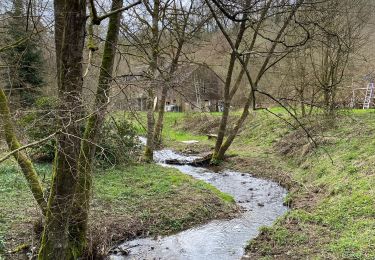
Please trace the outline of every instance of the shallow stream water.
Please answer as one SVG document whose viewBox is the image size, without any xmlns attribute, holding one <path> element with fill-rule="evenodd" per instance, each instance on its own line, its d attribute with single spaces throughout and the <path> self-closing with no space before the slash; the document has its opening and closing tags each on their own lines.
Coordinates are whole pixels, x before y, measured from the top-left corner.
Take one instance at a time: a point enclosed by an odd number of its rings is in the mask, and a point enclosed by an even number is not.
<svg viewBox="0 0 375 260">
<path fill-rule="evenodd" d="M 202 180 L 214 186 L 220 190 L 233 196 L 235 201 L 245 210 L 235 218 L 228 220 L 214 220 L 206 224 L 181 232 L 177 234 L 156 239 L 146 238 L 129 241 L 118 247 L 129 252 L 126 256 L 111 255 L 110 259 L 148 259 L 189 260 L 229 260 L 240 259 L 244 252 L 244 248 L 249 240 L 257 236 L 259 227 L 264 226 L 270 226 L 276 219 L 287 211 L 287 207 L 283 206 L 283 200 L 286 195 L 286 190 L 274 182 L 253 177 L 249 174 L 231 171 L 213 172 L 205 168 L 195 167 L 186 165 L 178 166 L 165 164 L 165 159 L 176 159 L 184 161 L 191 161 L 198 157 L 181 155 L 169 150 L 163 150 L 155 152 L 154 157 L 155 161 L 166 167 L 173 167 L 197 179 Z"/>
</svg>

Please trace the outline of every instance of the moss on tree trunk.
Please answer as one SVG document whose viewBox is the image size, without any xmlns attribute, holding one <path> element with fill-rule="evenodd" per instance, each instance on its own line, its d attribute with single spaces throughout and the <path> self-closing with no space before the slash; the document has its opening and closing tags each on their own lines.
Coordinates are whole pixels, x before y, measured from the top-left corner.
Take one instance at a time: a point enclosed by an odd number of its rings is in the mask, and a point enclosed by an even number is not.
<svg viewBox="0 0 375 260">
<path fill-rule="evenodd" d="M 90 116 L 87 121 L 81 144 L 81 149 L 78 161 L 78 183 L 76 187 L 74 204 L 72 216 L 73 216 L 73 223 L 70 224 L 69 232 L 80 239 L 72 242 L 76 242 L 75 248 L 79 251 L 83 250 L 85 245 L 80 243 L 84 238 L 87 232 L 87 223 L 92 183 L 92 165 L 96 150 L 96 144 L 99 137 L 100 129 L 103 123 L 109 95 L 116 52 L 116 47 L 118 40 L 121 16 L 121 11 L 110 16 L 107 33 L 106 40 L 104 47 L 99 77 L 95 103 L 93 109 L 94 111 Z M 123 7 L 123 0 L 112 0 L 112 11 L 117 10 Z"/>
<path fill-rule="evenodd" d="M 78 1 L 72 0 L 58 1 L 54 1 L 55 17 L 55 36 L 58 90 L 60 103 L 59 114 L 59 122 L 62 132 L 57 137 L 57 145 L 51 189 L 48 205 L 45 227 L 43 233 L 39 255 L 39 259 L 77 259 L 82 253 L 82 246 L 78 247 L 76 245 L 85 245 L 85 235 L 69 233 L 70 225 L 74 219 L 71 214 L 78 175 L 78 169 L 77 165 L 80 149 L 80 125 L 79 120 L 82 116 L 82 103 L 81 98 L 83 81 L 82 78 L 82 66 L 86 19 L 86 5 L 85 1 Z"/>
<path fill-rule="evenodd" d="M 19 151 L 12 154 L 18 163 L 27 181 L 29 187 L 34 197 L 42 211 L 45 215 L 47 203 L 44 196 L 43 188 L 38 175 L 31 161 L 23 151 Z M 10 151 L 14 151 L 20 148 L 21 146 L 17 138 L 16 133 L 11 117 L 9 107 L 6 96 L 3 90 L 0 88 L 0 114 L 3 126 L 4 133 L 6 141 Z"/>
</svg>

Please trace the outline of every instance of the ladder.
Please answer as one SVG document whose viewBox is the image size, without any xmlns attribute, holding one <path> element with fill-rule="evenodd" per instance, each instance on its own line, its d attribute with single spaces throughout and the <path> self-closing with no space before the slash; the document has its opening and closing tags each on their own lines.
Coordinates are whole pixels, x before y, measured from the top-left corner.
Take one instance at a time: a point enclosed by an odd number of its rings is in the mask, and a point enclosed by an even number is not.
<svg viewBox="0 0 375 260">
<path fill-rule="evenodd" d="M 366 90 L 366 93 L 363 105 L 363 109 L 369 109 L 372 102 L 372 100 L 374 97 L 374 83 L 369 83 Z"/>
</svg>

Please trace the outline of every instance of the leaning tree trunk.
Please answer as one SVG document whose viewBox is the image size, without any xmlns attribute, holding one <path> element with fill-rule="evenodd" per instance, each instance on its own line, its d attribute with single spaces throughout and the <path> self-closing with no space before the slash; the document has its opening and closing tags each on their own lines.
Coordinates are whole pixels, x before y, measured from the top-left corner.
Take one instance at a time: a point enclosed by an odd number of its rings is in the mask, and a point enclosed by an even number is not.
<svg viewBox="0 0 375 260">
<path fill-rule="evenodd" d="M 15 128 L 14 128 L 6 96 L 3 90 L 0 88 L 0 116 L 3 126 L 5 138 L 10 151 L 14 151 L 13 155 L 20 167 L 26 179 L 30 189 L 39 206 L 45 215 L 47 204 L 44 195 L 43 189 L 37 173 L 30 159 L 23 151 L 17 151 L 21 146 L 17 138 Z"/>
<path fill-rule="evenodd" d="M 232 80 L 235 62 L 237 58 L 238 53 L 237 53 L 241 43 L 243 39 L 244 34 L 246 30 L 246 18 L 241 23 L 240 28 L 236 37 L 235 43 L 232 47 L 232 51 L 227 72 L 226 78 L 224 86 L 224 103 L 223 114 L 222 114 L 218 132 L 218 136 L 216 142 L 215 147 L 211 161 L 212 164 L 216 164 L 220 161 L 219 154 L 220 149 L 224 141 L 225 135 L 226 133 L 229 116 L 231 101 L 233 97 L 235 92 L 231 91 Z M 240 78 L 243 74 L 241 73 Z M 239 83 L 241 82 L 237 81 L 239 85 Z"/>
<path fill-rule="evenodd" d="M 107 33 L 106 40 L 104 47 L 99 76 L 98 85 L 93 113 L 89 117 L 86 124 L 85 130 L 81 144 L 81 149 L 78 161 L 78 182 L 76 187 L 74 205 L 72 212 L 72 220 L 69 226 L 69 232 L 76 238 L 74 247 L 81 253 L 86 247 L 85 241 L 87 230 L 87 224 L 92 182 L 92 165 L 96 150 L 96 144 L 99 137 L 99 133 L 103 123 L 108 102 L 108 98 L 111 84 L 119 32 L 121 17 L 121 11 L 110 16 Z M 123 7 L 123 0 L 112 0 L 112 11 L 118 10 Z"/>
<path fill-rule="evenodd" d="M 86 19 L 86 2 L 82 0 L 54 0 L 55 20 L 55 39 L 57 71 L 58 91 L 60 104 L 59 111 L 59 121 L 62 131 L 57 137 L 57 145 L 51 189 L 48 205 L 45 226 L 43 233 L 39 255 L 39 259 L 76 259 L 81 255 L 80 249 L 75 246 L 77 241 L 84 243 L 81 237 L 74 237 L 75 234 L 69 234 L 69 224 L 78 174 L 77 162 L 80 150 L 81 135 L 79 119 L 82 118 L 82 104 L 81 97 L 83 81 L 82 76 L 82 66 Z"/>
<path fill-rule="evenodd" d="M 249 114 L 249 110 L 252 102 L 254 102 L 253 95 L 254 93 L 251 91 L 247 100 L 245 104 L 244 109 L 240 117 L 237 121 L 235 126 L 230 133 L 225 141 L 220 148 L 218 153 L 217 156 L 217 160 L 223 160 L 226 152 L 231 145 L 238 133 L 240 129 L 243 125 Z"/>
</svg>

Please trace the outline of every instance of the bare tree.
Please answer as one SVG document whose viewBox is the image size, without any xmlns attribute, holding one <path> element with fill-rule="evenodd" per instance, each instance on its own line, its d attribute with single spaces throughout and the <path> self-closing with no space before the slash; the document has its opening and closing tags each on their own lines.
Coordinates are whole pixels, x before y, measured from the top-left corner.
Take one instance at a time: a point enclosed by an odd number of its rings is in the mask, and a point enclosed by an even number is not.
<svg viewBox="0 0 375 260">
<path fill-rule="evenodd" d="M 122 31 L 126 39 L 135 49 L 135 54 L 138 64 L 144 64 L 147 68 L 144 77 L 146 77 L 144 88 L 147 94 L 147 142 L 145 150 L 145 159 L 152 162 L 154 148 L 156 143 L 160 142 L 163 123 L 166 97 L 169 89 L 173 86 L 172 81 L 174 74 L 178 68 L 182 57 L 187 57 L 183 49 L 185 44 L 189 42 L 204 24 L 208 17 L 195 19 L 195 24 L 192 20 L 192 16 L 198 17 L 197 11 L 199 10 L 198 0 L 187 2 L 180 0 L 166 0 L 162 1 L 145 2 L 145 5 L 132 11 L 131 18 L 136 23 L 132 26 L 122 26 Z M 158 117 L 156 123 L 154 117 L 155 105 L 158 102 Z"/>
<path fill-rule="evenodd" d="M 317 86 L 321 91 L 323 95 L 323 107 L 327 115 L 332 115 L 336 107 L 336 96 L 340 86 L 345 76 L 350 57 L 356 53 L 363 43 L 363 29 L 367 22 L 369 10 L 367 1 L 358 0 L 354 1 L 340 1 L 332 0 L 317 6 L 317 10 L 313 13 L 316 18 L 314 38 L 310 51 L 310 55 L 311 63 L 315 77 Z"/>
<path fill-rule="evenodd" d="M 303 5 L 305 1 L 288 2 L 290 1 L 243 1 L 239 3 L 232 1 L 224 1 L 212 0 L 213 4 L 208 0 L 206 0 L 207 5 L 209 6 L 218 26 L 231 48 L 231 62 L 229 63 L 224 93 L 224 109 L 213 156 L 212 163 L 216 163 L 222 160 L 227 150 L 235 138 L 240 128 L 243 124 L 248 116 L 250 107 L 255 108 L 255 92 L 266 93 L 259 88 L 262 80 L 267 71 L 284 58 L 291 53 L 293 49 L 306 43 L 310 36 L 308 32 L 300 21 L 297 12 Z M 227 125 L 231 103 L 233 95 L 238 89 L 237 84 L 232 84 L 233 66 L 237 60 L 242 67 L 241 77 L 245 76 L 250 87 L 248 96 L 244 105 L 242 114 L 231 131 L 227 134 Z M 233 41 L 228 30 L 219 18 L 216 11 L 219 10 L 229 19 L 239 26 L 236 40 Z M 290 37 L 291 33 L 298 30 L 304 32 L 298 37 Z M 248 66 L 250 60 L 256 60 L 256 63 Z"/>
<path fill-rule="evenodd" d="M 166 71 L 162 71 L 161 76 L 163 81 L 161 91 L 159 98 L 158 115 L 154 131 L 153 139 L 155 144 L 160 143 L 162 135 L 166 98 L 169 90 L 173 87 L 172 81 L 179 66 L 182 56 L 189 55 L 182 50 L 186 44 L 191 42 L 199 31 L 205 25 L 207 21 L 211 19 L 211 16 L 203 16 L 203 14 L 200 10 L 202 9 L 202 2 L 192 0 L 186 7 L 183 0 L 173 0 L 172 7 L 168 12 L 168 26 L 166 26 L 167 32 L 167 36 L 170 42 L 170 46 L 165 53 L 165 56 L 169 57 L 170 63 Z"/>
<path fill-rule="evenodd" d="M 315 76 L 310 60 L 310 54 L 309 47 L 307 44 L 306 46 L 294 52 L 282 62 L 279 65 L 281 71 L 280 75 L 283 79 L 276 92 L 278 93 L 277 98 L 285 105 L 298 117 L 304 117 L 311 114 L 314 107 L 319 105 L 316 103 L 320 90 L 315 83 Z"/>
</svg>

